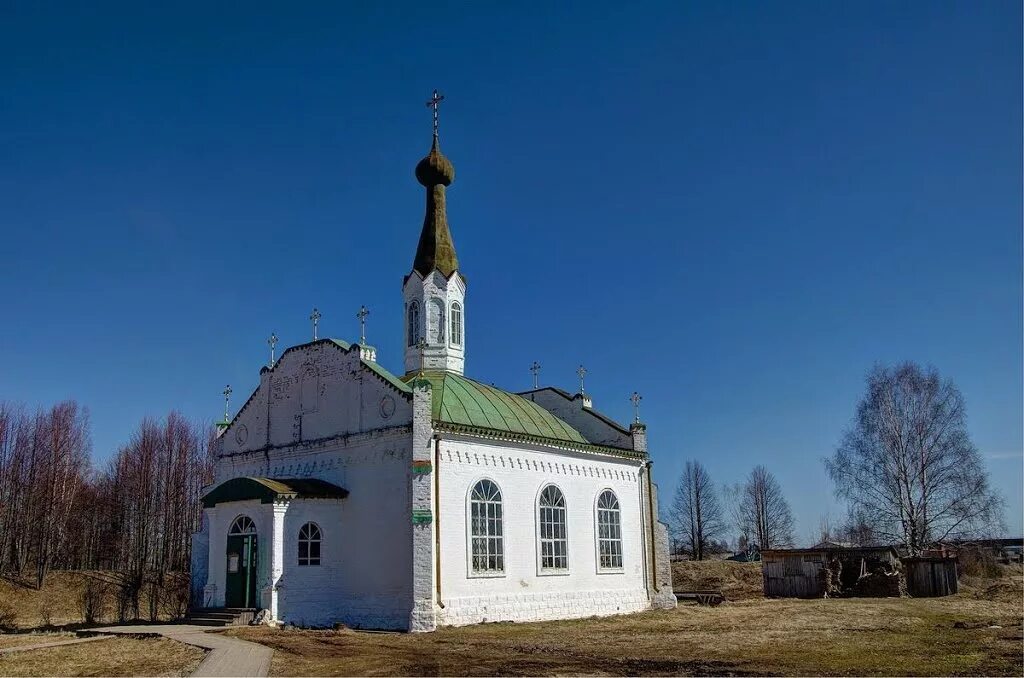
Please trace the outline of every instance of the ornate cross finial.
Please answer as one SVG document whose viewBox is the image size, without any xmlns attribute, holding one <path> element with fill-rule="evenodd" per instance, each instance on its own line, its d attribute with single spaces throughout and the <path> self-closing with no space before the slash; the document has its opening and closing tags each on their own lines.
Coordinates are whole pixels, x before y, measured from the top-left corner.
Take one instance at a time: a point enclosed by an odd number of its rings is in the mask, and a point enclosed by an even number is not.
<svg viewBox="0 0 1024 678">
<path fill-rule="evenodd" d="M 642 397 L 638 392 L 634 392 L 630 398 L 634 408 L 634 423 L 640 423 L 639 410 L 639 404 L 642 399 Z"/>
<path fill-rule="evenodd" d="M 445 99 L 444 95 L 440 95 L 436 88 L 433 92 L 431 99 L 426 102 L 426 106 L 433 109 L 433 134 L 435 138 L 438 137 L 439 120 L 438 109 L 440 102 Z"/>
<path fill-rule="evenodd" d="M 318 309 L 314 307 L 309 319 L 312 321 L 313 335 L 313 339 L 315 342 L 318 338 L 318 327 L 319 321 L 322 316 Z"/>
<path fill-rule="evenodd" d="M 427 342 L 424 338 L 420 338 L 416 345 L 419 352 L 420 374 L 422 375 L 424 368 L 424 357 L 425 351 L 428 346 Z"/>
<path fill-rule="evenodd" d="M 580 381 L 580 394 L 585 394 L 584 383 L 584 379 L 587 371 L 581 363 L 576 372 L 579 377 Z"/>
<path fill-rule="evenodd" d="M 538 378 L 541 367 L 540 362 L 534 361 L 530 368 L 530 370 L 533 375 L 533 388 L 536 389 L 538 388 Z"/>
<path fill-rule="evenodd" d="M 224 420 L 225 422 L 229 421 L 229 403 L 230 397 L 233 391 L 230 385 L 227 385 L 222 393 L 224 397 L 225 401 Z"/>
<path fill-rule="evenodd" d="M 275 348 L 278 342 L 278 338 L 275 333 L 272 332 L 271 336 L 268 338 L 267 342 L 270 347 L 270 361 L 269 366 L 273 368 L 275 361 Z"/>
<path fill-rule="evenodd" d="M 356 316 L 360 322 L 360 344 L 365 346 L 366 342 L 365 325 L 367 316 L 371 313 L 363 304 Z"/>
</svg>

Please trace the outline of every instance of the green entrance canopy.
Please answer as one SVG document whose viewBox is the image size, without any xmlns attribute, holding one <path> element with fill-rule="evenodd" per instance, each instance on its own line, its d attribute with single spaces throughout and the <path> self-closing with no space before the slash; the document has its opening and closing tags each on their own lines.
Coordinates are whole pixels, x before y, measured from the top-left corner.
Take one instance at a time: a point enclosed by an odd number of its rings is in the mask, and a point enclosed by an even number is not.
<svg viewBox="0 0 1024 678">
<path fill-rule="evenodd" d="M 228 480 L 220 484 L 202 497 L 203 505 L 206 509 L 225 502 L 259 499 L 261 503 L 271 503 L 276 500 L 284 500 L 314 498 L 341 499 L 348 496 L 348 490 L 323 480 L 312 478 L 288 479 L 276 479 L 256 477 L 241 477 Z"/>
</svg>

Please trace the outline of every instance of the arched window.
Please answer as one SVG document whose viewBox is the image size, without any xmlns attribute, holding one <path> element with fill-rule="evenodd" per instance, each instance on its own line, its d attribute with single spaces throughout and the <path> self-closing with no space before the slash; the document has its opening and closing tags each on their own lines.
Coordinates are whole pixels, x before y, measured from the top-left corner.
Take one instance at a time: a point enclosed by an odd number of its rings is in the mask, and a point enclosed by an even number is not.
<svg viewBox="0 0 1024 678">
<path fill-rule="evenodd" d="M 564 570 L 568 569 L 567 548 L 566 503 L 562 493 L 555 485 L 548 485 L 542 491 L 538 501 L 538 520 L 540 539 L 541 570 Z"/>
<path fill-rule="evenodd" d="M 314 523 L 310 522 L 303 525 L 299 531 L 298 544 L 298 566 L 319 566 L 321 563 L 321 529 Z"/>
<path fill-rule="evenodd" d="M 248 516 L 242 515 L 237 517 L 236 517 L 229 530 L 229 535 L 238 535 L 255 534 L 256 531 L 254 523 Z"/>
<path fill-rule="evenodd" d="M 451 326 L 450 332 L 451 342 L 453 346 L 462 346 L 462 327 L 463 323 L 462 316 L 462 305 L 458 302 L 453 302 L 451 306 L 450 318 Z"/>
<path fill-rule="evenodd" d="M 599 496 L 597 504 L 597 519 L 599 570 L 615 570 L 622 569 L 623 565 L 620 508 L 616 495 L 610 490 L 604 490 Z"/>
<path fill-rule="evenodd" d="M 410 303 L 408 310 L 408 326 L 407 330 L 408 346 L 416 346 L 420 340 L 420 311 L 418 302 L 414 301 Z"/>
<path fill-rule="evenodd" d="M 473 487 L 470 498 L 471 534 L 471 565 L 473 573 L 482 574 L 503 573 L 504 569 L 502 499 L 501 492 L 495 483 L 486 479 L 480 481 Z"/>
</svg>

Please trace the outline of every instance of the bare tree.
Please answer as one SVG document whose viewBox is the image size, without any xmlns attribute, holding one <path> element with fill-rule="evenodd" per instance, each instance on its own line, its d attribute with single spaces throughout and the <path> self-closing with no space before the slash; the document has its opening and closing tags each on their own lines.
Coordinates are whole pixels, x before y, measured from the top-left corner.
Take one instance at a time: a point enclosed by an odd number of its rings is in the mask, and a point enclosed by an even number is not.
<svg viewBox="0 0 1024 678">
<path fill-rule="evenodd" d="M 726 525 L 724 520 L 722 507 L 715 487 L 706 469 L 698 461 L 686 461 L 685 468 L 677 486 L 672 508 L 672 515 L 678 537 L 691 557 L 696 560 L 703 560 L 710 551 L 717 549 L 714 539 L 724 534 Z"/>
<path fill-rule="evenodd" d="M 782 492 L 781 487 L 775 477 L 764 466 L 758 465 L 751 472 L 740 491 L 736 512 L 740 531 L 756 543 L 759 549 L 782 548 L 792 546 L 794 524 L 791 509 Z"/>
<path fill-rule="evenodd" d="M 1001 522 L 1002 501 L 990 488 L 987 475 L 978 452 L 971 441 L 966 428 L 966 413 L 962 395 L 950 380 L 942 380 L 934 367 L 925 370 L 911 361 L 891 368 L 878 366 L 867 375 L 867 393 L 859 403 L 852 425 L 847 429 L 833 457 L 825 461 L 838 495 L 848 501 L 851 508 L 860 513 L 878 538 L 904 543 L 914 555 L 935 540 L 972 536 L 988 530 Z"/>
</svg>

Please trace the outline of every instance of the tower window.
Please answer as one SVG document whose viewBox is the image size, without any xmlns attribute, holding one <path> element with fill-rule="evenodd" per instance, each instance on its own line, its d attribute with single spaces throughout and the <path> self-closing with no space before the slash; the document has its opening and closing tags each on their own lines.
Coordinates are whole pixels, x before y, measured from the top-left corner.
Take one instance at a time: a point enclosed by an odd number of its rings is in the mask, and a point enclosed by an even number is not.
<svg viewBox="0 0 1024 678">
<path fill-rule="evenodd" d="M 408 347 L 416 346 L 420 340 L 420 311 L 418 302 L 414 301 L 410 303 L 408 310 L 408 329 L 407 327 Z"/>
<path fill-rule="evenodd" d="M 462 346 L 462 305 L 458 302 L 452 302 L 450 317 L 451 321 L 451 328 L 450 333 L 452 346 Z"/>
</svg>

